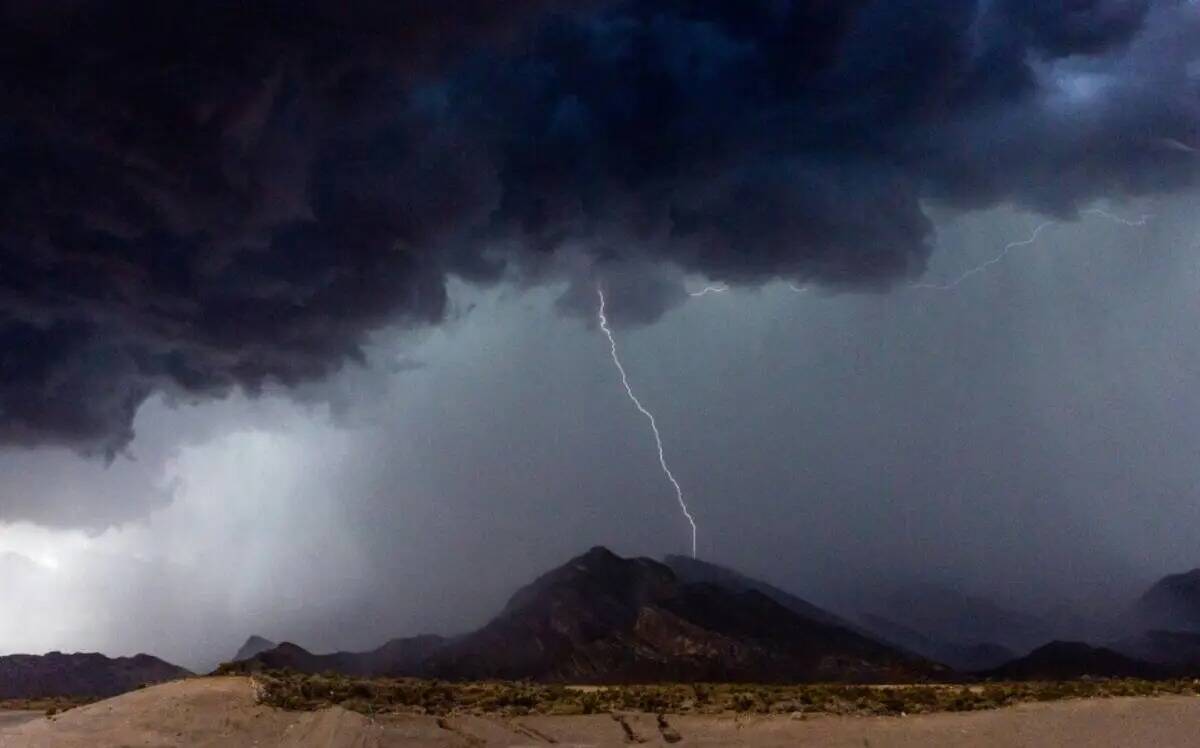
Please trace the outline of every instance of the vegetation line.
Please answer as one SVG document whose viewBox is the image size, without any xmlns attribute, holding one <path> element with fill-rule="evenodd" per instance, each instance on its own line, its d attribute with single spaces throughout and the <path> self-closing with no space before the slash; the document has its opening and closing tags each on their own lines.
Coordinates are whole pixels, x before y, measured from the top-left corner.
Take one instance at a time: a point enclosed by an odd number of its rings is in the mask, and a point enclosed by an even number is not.
<svg viewBox="0 0 1200 748">
<path fill-rule="evenodd" d="M 619 714 L 623 712 L 662 714 L 777 714 L 900 715 L 987 710 L 1021 703 L 1083 698 L 1178 695 L 1200 695 L 1200 680 L 1085 679 L 1068 681 L 990 682 L 961 684 L 865 685 L 817 684 L 787 685 L 721 684 L 622 685 L 581 688 L 569 686 L 510 682 L 451 682 L 415 679 L 360 679 L 329 673 L 316 675 L 274 671 L 253 675 L 261 703 L 292 710 L 313 710 L 335 705 L 366 714 L 397 712 L 439 715 L 472 714 L 531 715 Z"/>
</svg>

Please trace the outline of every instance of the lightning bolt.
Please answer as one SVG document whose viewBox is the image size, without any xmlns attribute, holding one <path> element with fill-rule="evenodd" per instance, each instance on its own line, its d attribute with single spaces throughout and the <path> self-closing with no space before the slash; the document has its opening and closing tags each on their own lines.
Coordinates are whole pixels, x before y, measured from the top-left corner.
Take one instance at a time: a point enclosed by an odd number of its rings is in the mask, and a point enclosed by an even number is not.
<svg viewBox="0 0 1200 748">
<path fill-rule="evenodd" d="M 1144 227 L 1153 216 L 1149 214 L 1144 214 L 1135 220 L 1126 219 L 1097 208 L 1090 208 L 1083 211 L 1083 213 L 1095 215 L 1105 218 L 1111 221 L 1131 227 Z"/>
<path fill-rule="evenodd" d="M 1162 138 L 1157 141 L 1159 145 L 1166 148 L 1194 155 L 1200 153 L 1198 149 L 1173 138 Z"/>
<path fill-rule="evenodd" d="M 1039 225 L 1028 238 L 1005 245 L 998 254 L 979 265 L 969 269 L 950 281 L 942 283 L 916 282 L 909 284 L 910 288 L 925 290 L 951 291 L 971 277 L 982 272 L 1004 260 L 1012 250 L 1035 244 L 1045 230 L 1060 223 L 1059 221 L 1048 221 Z M 1145 227 L 1153 215 L 1144 214 L 1135 219 L 1127 219 L 1098 208 L 1088 208 L 1080 213 L 1098 216 L 1129 227 Z M 699 291 L 688 293 L 693 297 L 701 297 L 711 293 L 724 293 L 730 290 L 724 282 L 706 287 Z M 799 294 L 805 293 L 810 289 L 788 282 L 789 291 Z"/>
<path fill-rule="evenodd" d="M 597 289 L 599 300 L 598 318 L 600 327 L 608 339 L 610 346 L 611 358 L 619 373 L 621 381 L 629 398 L 636 408 L 648 421 L 656 444 L 659 462 L 662 470 L 672 485 L 679 505 L 691 528 L 692 558 L 697 556 L 697 525 L 685 502 L 681 486 L 672 473 L 665 459 L 663 443 L 653 414 L 645 408 L 633 392 L 626 373 L 618 354 L 615 338 L 609 326 L 605 313 L 605 297 L 602 289 L 598 284 Z"/>
<path fill-rule="evenodd" d="M 915 282 L 910 284 L 910 288 L 927 290 L 948 291 L 952 290 L 971 277 L 982 272 L 1004 260 L 1013 249 L 1035 244 L 1041 235 L 1047 228 L 1057 225 L 1060 221 L 1049 221 L 1039 225 L 1027 239 L 1009 243 L 995 256 L 979 265 L 964 272 L 949 282 L 940 283 Z M 1134 220 L 1127 219 L 1097 208 L 1090 208 L 1082 211 L 1082 213 L 1098 216 L 1129 227 L 1144 227 L 1153 216 L 1145 214 Z"/>
<path fill-rule="evenodd" d="M 701 297 L 713 293 L 719 294 L 727 292 L 729 289 L 728 285 L 722 284 L 706 286 L 706 287 L 699 291 L 689 292 L 689 296 L 696 297 Z"/>
<path fill-rule="evenodd" d="M 1056 220 L 1040 224 L 1028 239 L 1012 242 L 1006 245 L 997 255 L 981 264 L 966 271 L 950 282 L 942 284 L 928 283 L 910 283 L 911 288 L 930 290 L 947 291 L 952 290 L 972 276 L 982 272 L 1003 260 L 1013 249 L 1034 244 L 1044 230 L 1057 224 Z"/>
</svg>

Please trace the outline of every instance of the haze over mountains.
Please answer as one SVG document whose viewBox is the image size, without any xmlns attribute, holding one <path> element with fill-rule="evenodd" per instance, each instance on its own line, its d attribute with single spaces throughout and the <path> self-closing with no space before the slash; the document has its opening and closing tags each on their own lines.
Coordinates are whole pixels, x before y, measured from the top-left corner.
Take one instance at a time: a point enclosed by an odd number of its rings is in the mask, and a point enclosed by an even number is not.
<svg viewBox="0 0 1200 748">
<path fill-rule="evenodd" d="M 500 615 L 479 630 L 453 639 L 428 636 L 395 640 L 371 652 L 316 655 L 287 642 L 248 660 L 243 668 L 289 668 L 312 672 L 330 669 L 352 674 L 424 675 L 448 678 L 525 678 L 578 682 L 613 682 L 625 680 L 863 680 L 956 677 L 955 673 L 1012 678 L 1067 678 L 1085 675 L 1157 677 L 1200 666 L 1200 632 L 1137 629 L 1121 604 L 1113 605 L 1131 627 L 1125 639 L 1095 643 L 1055 640 L 1052 627 L 1034 616 L 1004 609 L 986 600 L 934 587 L 914 588 L 894 597 L 885 611 L 900 621 L 870 612 L 848 617 L 827 610 L 796 595 L 724 567 L 682 556 L 668 556 L 662 564 L 646 559 L 623 559 L 602 548 L 596 548 L 544 575 L 515 594 Z M 387 654 L 403 650 L 403 659 Z M 1137 620 L 1154 621 L 1143 613 Z"/>
<path fill-rule="evenodd" d="M 1155 627 L 1200 631 L 1200 568 L 1188 572 L 1166 576 L 1149 589 L 1138 601 L 1134 613 L 1140 622 Z"/>
<path fill-rule="evenodd" d="M 1200 572 L 1169 576 L 1151 588 L 1121 617 L 1130 627 L 1127 637 L 1090 643 L 1044 639 L 1034 647 L 1016 648 L 1023 637 L 1035 637 L 1044 627 L 1037 618 L 1005 610 L 987 601 L 938 589 L 886 609 L 897 621 L 872 612 L 853 616 L 831 612 L 794 594 L 727 568 L 685 557 L 669 556 L 664 561 L 621 557 L 599 546 L 545 573 L 514 593 L 502 610 L 485 626 L 458 636 L 423 635 L 393 639 L 370 651 L 315 654 L 296 644 L 251 636 L 224 668 L 236 672 L 279 669 L 313 672 L 333 671 L 357 677 L 410 676 L 450 679 L 527 679 L 552 682 L 603 683 L 674 681 L 800 682 L 804 681 L 905 682 L 982 677 L 1008 679 L 1060 679 L 1086 676 L 1155 677 L 1200 672 L 1200 630 L 1168 628 L 1182 622 L 1198 602 L 1192 582 Z M 191 675 L 188 671 L 148 655 L 111 659 L 98 654 L 0 657 L 0 698 L 61 695 L 107 696 L 150 683 Z"/>
</svg>

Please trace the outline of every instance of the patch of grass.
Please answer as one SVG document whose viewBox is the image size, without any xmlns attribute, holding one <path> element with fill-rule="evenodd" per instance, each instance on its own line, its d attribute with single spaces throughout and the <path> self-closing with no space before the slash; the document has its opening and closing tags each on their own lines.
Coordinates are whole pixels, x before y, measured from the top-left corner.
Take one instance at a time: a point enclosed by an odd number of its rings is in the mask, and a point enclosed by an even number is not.
<svg viewBox="0 0 1200 748">
<path fill-rule="evenodd" d="M 515 682 L 453 682 L 413 679 L 361 679 L 330 673 L 314 675 L 273 671 L 253 674 L 260 702 L 287 709 L 308 710 L 335 705 L 363 713 L 404 712 L 438 715 L 459 714 L 498 714 L 512 716 L 532 714 L 597 714 L 627 712 L 688 714 L 755 713 L 812 713 L 854 715 L 894 715 L 993 709 L 1020 703 L 1082 698 L 1200 694 L 1200 682 L 1190 679 L 1155 681 L 1128 679 L 1104 679 L 1055 682 L 1004 682 L 969 684 L 866 686 L 830 684 L 774 685 L 732 684 L 677 684 L 582 687 Z"/>
</svg>

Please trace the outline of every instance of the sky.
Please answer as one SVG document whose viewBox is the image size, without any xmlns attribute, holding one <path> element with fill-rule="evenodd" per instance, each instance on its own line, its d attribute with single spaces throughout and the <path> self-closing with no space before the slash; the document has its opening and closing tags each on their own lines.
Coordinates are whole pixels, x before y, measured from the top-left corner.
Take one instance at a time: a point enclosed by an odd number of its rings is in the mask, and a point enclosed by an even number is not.
<svg viewBox="0 0 1200 748">
<path fill-rule="evenodd" d="M 1196 566 L 1199 335 L 1195 323 L 1200 287 L 1200 8 L 1172 0 L 864 2 L 660 3 L 463 3 L 453 15 L 418 3 L 301 3 L 291 7 L 5 2 L 0 119 L 0 267 L 0 652 L 149 651 L 189 667 L 209 668 L 254 633 L 320 650 L 374 647 L 391 636 L 466 630 L 492 616 L 519 584 L 595 544 L 651 557 L 690 551 L 690 530 L 659 462 L 648 423 L 627 398 L 596 317 L 599 285 L 630 385 L 657 420 L 667 460 L 697 521 L 698 553 L 842 609 L 867 608 L 883 586 L 922 581 L 970 590 L 1025 610 L 1123 604 L 1157 576 Z"/>
</svg>

